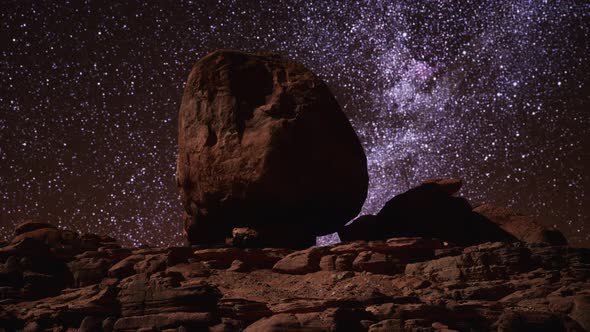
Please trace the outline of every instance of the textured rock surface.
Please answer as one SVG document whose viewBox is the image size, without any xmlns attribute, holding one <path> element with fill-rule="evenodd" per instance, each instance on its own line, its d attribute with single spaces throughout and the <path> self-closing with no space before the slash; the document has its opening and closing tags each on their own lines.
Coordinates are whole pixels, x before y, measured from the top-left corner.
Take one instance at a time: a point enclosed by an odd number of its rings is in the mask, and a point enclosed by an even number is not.
<svg viewBox="0 0 590 332">
<path fill-rule="evenodd" d="M 584 331 L 590 328 L 590 250 L 541 244 L 491 242 L 470 246 L 450 246 L 439 240 L 415 237 L 371 241 L 357 241 L 296 251 L 277 248 L 237 248 L 233 247 L 199 248 L 186 247 L 129 249 L 115 248 L 112 240 L 97 243 L 102 247 L 88 249 L 51 247 L 37 239 L 27 238 L 0 248 L 1 253 L 10 252 L 10 256 L 0 255 L 0 330 L 53 331 L 331 331 Z M 56 271 L 69 275 L 60 285 L 49 282 Z M 94 239 L 106 237 L 85 236 Z"/>
<path fill-rule="evenodd" d="M 236 227 L 248 227 L 257 230 L 267 246 L 310 246 L 314 236 L 333 232 L 358 214 L 366 197 L 368 182 L 366 158 L 357 136 L 329 89 L 321 80 L 300 64 L 271 55 L 251 55 L 234 51 L 216 51 L 203 58 L 193 67 L 187 82 L 179 113 L 179 149 L 177 167 L 177 178 L 186 212 L 185 229 L 191 243 L 222 243 Z M 288 237 L 276 236 L 287 233 Z"/>
</svg>

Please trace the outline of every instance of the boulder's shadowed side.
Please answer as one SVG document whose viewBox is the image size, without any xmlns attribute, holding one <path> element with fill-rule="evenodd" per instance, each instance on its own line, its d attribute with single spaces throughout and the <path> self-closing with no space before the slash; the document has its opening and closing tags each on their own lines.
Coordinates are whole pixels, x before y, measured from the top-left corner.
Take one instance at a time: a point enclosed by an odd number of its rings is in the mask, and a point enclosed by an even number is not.
<svg viewBox="0 0 590 332">
<path fill-rule="evenodd" d="M 367 195 L 368 179 L 366 158 L 358 137 L 327 86 L 316 76 L 300 64 L 272 55 L 253 55 L 235 51 L 222 50 L 209 54 L 194 65 L 187 82 L 179 114 L 179 149 L 177 165 L 177 180 L 186 212 L 185 229 L 190 243 L 218 243 L 231 236 L 232 228 L 245 227 L 255 229 L 269 240 L 280 236 L 286 246 L 308 245 L 315 236 L 333 232 L 358 214 Z"/>
</svg>

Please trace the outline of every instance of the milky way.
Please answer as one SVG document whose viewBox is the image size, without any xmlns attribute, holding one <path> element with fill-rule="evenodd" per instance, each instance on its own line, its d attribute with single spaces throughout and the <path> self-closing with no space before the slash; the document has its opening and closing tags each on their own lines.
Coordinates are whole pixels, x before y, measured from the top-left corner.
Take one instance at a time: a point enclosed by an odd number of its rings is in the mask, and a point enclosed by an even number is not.
<svg viewBox="0 0 590 332">
<path fill-rule="evenodd" d="M 544 225 L 559 227 L 574 245 L 590 245 L 589 152 L 590 5 L 584 2 L 512 1 L 302 1 L 270 2 L 200 1 L 164 4 L 88 2 L 46 2 L 2 1 L 2 43 L 0 81 L 0 195 L 1 199 L 0 236 L 9 237 L 16 222 L 30 216 L 52 221 L 62 227 L 87 232 L 111 234 L 127 245 L 169 245 L 181 243 L 181 206 L 174 181 L 178 107 L 184 84 L 193 63 L 215 48 L 231 48 L 254 52 L 274 52 L 302 63 L 327 81 L 361 138 L 368 157 L 371 189 L 363 212 L 376 212 L 388 199 L 429 177 L 457 176 L 466 180 L 461 193 L 474 203 L 493 202 L 539 216 Z"/>
</svg>

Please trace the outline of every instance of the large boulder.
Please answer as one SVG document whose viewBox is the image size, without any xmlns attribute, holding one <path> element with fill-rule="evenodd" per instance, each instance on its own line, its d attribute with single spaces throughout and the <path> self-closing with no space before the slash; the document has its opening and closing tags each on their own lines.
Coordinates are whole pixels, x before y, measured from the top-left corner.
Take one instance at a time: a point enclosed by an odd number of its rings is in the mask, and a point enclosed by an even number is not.
<svg viewBox="0 0 590 332">
<path fill-rule="evenodd" d="M 253 55 L 235 51 L 223 50 L 211 53 L 195 64 L 188 78 L 179 113 L 179 150 L 177 164 L 177 180 L 186 212 L 185 229 L 190 243 L 216 243 L 230 237 L 233 227 L 250 227 L 271 238 L 280 237 L 293 240 L 287 245 L 296 245 L 295 239 L 302 239 L 307 246 L 309 238 L 333 232 L 358 214 L 366 198 L 368 183 L 366 157 L 357 135 L 326 84 L 301 64 L 273 55 Z"/>
</svg>

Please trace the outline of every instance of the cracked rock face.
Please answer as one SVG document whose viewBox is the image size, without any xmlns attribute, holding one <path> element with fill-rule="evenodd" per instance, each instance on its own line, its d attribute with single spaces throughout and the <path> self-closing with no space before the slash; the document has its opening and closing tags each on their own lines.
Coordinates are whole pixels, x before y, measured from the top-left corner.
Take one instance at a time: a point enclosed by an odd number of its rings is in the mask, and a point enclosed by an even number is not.
<svg viewBox="0 0 590 332">
<path fill-rule="evenodd" d="M 256 230 L 268 241 L 265 245 L 276 246 L 271 242 L 277 238 L 276 234 L 289 234 L 288 238 L 279 238 L 280 246 L 308 246 L 315 236 L 333 232 L 358 214 L 367 195 L 368 179 L 366 157 L 357 135 L 324 82 L 300 64 L 272 55 L 252 55 L 235 51 L 217 51 L 208 55 L 195 64 L 188 78 L 179 113 L 179 150 L 177 164 L 177 181 L 186 211 L 185 228 L 190 243 L 215 243 L 231 236 L 232 228 L 249 227 Z"/>
</svg>

